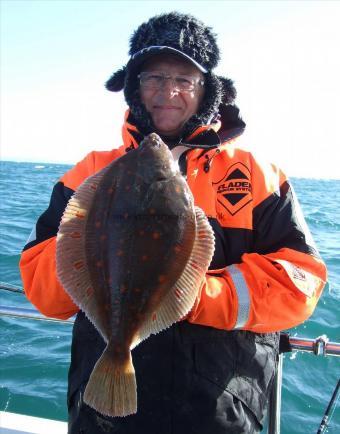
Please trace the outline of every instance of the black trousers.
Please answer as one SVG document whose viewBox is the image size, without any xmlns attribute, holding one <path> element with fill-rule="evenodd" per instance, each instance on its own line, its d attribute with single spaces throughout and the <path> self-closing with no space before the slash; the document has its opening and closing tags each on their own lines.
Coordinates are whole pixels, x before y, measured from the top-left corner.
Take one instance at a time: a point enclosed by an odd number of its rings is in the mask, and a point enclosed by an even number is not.
<svg viewBox="0 0 340 434">
<path fill-rule="evenodd" d="M 261 432 L 263 421 L 275 371 L 278 352 L 278 334 L 257 334 L 241 331 L 230 332 L 192 324 L 185 321 L 174 325 L 168 329 L 147 339 L 135 348 L 132 352 L 133 363 L 135 368 L 137 385 L 137 414 L 124 417 L 109 418 L 98 413 L 83 403 L 83 394 L 90 374 L 96 361 L 100 356 L 105 347 L 104 342 L 85 317 L 80 316 L 75 325 L 72 346 L 72 355 L 69 376 L 68 406 L 69 412 L 69 434 L 249 434 Z"/>
<path fill-rule="evenodd" d="M 171 426 L 164 432 L 163 423 L 159 427 L 152 419 L 152 414 L 150 414 L 149 427 L 144 424 L 142 428 L 138 428 L 138 421 L 137 423 L 129 417 L 123 418 L 108 418 L 103 416 L 83 403 L 79 393 L 76 405 L 70 409 L 70 418 L 68 434 L 164 434 L 168 433 L 175 434 L 255 434 L 260 433 L 262 428 L 249 408 L 227 391 L 223 391 L 218 401 L 218 405 L 223 407 L 224 417 L 220 416 L 217 420 L 211 421 L 210 419 L 211 427 L 204 424 L 201 426 L 197 426 L 196 415 L 192 413 L 192 424 L 189 422 L 182 425 Z M 204 415 L 201 415 L 200 420 L 204 419 Z"/>
</svg>

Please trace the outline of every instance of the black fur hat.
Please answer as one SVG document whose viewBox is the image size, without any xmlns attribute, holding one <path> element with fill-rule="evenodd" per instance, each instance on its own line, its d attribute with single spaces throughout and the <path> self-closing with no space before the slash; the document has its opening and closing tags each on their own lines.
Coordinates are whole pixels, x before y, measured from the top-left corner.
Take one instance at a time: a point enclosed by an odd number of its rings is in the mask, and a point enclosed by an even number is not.
<svg viewBox="0 0 340 434">
<path fill-rule="evenodd" d="M 195 65 L 205 76 L 205 95 L 198 113 L 188 120 L 185 126 L 184 136 L 189 133 L 198 125 L 209 123 L 218 113 L 219 105 L 224 104 L 232 104 L 236 96 L 236 92 L 233 82 L 229 79 L 217 76 L 212 71 L 219 62 L 220 54 L 215 35 L 209 27 L 191 15 L 174 12 L 156 16 L 139 26 L 130 39 L 130 58 L 127 65 L 115 72 L 106 83 L 106 89 L 116 92 L 124 89 L 125 97 L 137 126 L 143 134 L 147 134 L 154 130 L 151 117 L 141 102 L 139 92 L 139 83 L 137 76 L 140 71 L 140 66 L 149 58 L 161 53 L 172 53 L 184 58 Z"/>
</svg>

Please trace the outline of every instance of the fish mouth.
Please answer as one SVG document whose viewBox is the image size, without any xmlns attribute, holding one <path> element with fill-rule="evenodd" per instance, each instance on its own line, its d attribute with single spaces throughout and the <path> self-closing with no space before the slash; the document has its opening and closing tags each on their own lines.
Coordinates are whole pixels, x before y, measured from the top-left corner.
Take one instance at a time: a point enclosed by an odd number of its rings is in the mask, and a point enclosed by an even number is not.
<svg viewBox="0 0 340 434">
<path fill-rule="evenodd" d="M 143 147 L 144 148 L 148 146 L 156 147 L 160 147 L 162 145 L 162 141 L 158 134 L 154 133 L 151 133 L 142 140 L 139 147 Z"/>
</svg>

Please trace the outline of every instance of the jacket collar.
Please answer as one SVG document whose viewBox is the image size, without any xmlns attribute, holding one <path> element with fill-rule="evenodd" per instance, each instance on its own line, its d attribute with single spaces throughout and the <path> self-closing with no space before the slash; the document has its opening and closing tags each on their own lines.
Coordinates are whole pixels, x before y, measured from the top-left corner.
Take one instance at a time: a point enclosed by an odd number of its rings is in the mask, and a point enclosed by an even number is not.
<svg viewBox="0 0 340 434">
<path fill-rule="evenodd" d="M 234 139 L 238 136 L 242 134 L 245 128 L 245 124 L 239 115 L 239 109 L 235 106 L 229 106 L 226 108 L 221 108 L 219 118 L 209 125 L 200 125 L 185 138 L 181 139 L 178 143 L 178 145 L 184 145 L 190 149 L 198 149 L 206 152 L 218 148 L 222 144 Z M 125 114 L 124 123 L 122 130 L 122 135 L 124 144 L 123 146 L 126 152 L 139 146 L 144 137 L 138 130 L 134 124 L 129 110 L 127 110 Z"/>
</svg>

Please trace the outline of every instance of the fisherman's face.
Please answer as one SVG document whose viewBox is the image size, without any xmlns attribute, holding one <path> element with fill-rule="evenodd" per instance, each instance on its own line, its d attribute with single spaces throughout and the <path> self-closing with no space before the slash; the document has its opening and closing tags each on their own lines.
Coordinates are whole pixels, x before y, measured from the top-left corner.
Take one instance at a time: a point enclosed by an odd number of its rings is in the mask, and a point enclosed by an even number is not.
<svg viewBox="0 0 340 434">
<path fill-rule="evenodd" d="M 178 57 L 161 55 L 153 58 L 146 63 L 142 69 L 141 77 L 147 77 L 145 84 L 141 78 L 140 93 L 142 102 L 151 116 L 158 133 L 168 137 L 177 137 L 181 132 L 184 125 L 198 110 L 204 94 L 203 75 L 195 66 Z M 172 77 L 172 79 L 167 79 L 157 88 L 147 83 L 150 78 L 150 74 L 157 79 L 163 74 L 167 77 Z M 187 79 L 192 80 L 193 86 L 193 90 L 180 90 L 182 79 Z"/>
</svg>

